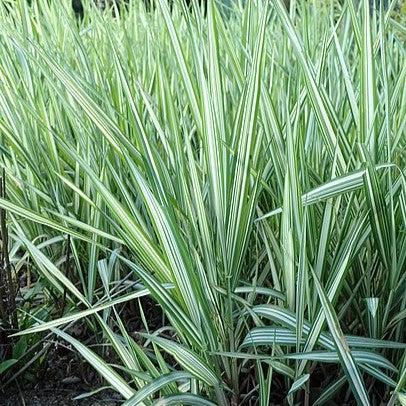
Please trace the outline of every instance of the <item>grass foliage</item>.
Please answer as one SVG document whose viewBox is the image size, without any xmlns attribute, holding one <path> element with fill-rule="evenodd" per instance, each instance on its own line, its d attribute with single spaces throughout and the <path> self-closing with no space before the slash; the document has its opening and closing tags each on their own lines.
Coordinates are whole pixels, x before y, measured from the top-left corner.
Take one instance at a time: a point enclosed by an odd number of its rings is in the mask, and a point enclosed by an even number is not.
<svg viewBox="0 0 406 406">
<path fill-rule="evenodd" d="M 210 0 L 203 10 L 193 2 L 157 0 L 147 11 L 142 1 L 131 1 L 128 10 L 99 12 L 89 1 L 81 22 L 60 2 L 19 0 L 11 8 L 0 7 L 0 154 L 7 181 L 7 196 L 0 198 L 0 207 L 7 212 L 10 259 L 15 277 L 26 276 L 19 301 L 20 340 L 55 335 L 80 353 L 130 405 L 219 405 L 256 404 L 267 406 L 282 393 L 287 402 L 327 403 L 338 393 L 363 405 L 405 401 L 406 369 L 406 164 L 406 32 L 403 19 L 393 19 L 396 4 L 370 9 L 368 1 L 318 2 L 292 1 L 288 11 L 283 1 L 249 1 L 228 11 Z M 96 341 L 109 347 L 114 356 L 108 356 L 69 333 L 73 323 L 85 323 Z M 121 309 L 131 301 L 135 304 L 140 330 L 131 332 Z M 3 374 L 36 354 L 27 350 L 0 364 Z M 163 316 L 159 325 L 144 308 L 146 295 L 155 302 Z"/>
</svg>

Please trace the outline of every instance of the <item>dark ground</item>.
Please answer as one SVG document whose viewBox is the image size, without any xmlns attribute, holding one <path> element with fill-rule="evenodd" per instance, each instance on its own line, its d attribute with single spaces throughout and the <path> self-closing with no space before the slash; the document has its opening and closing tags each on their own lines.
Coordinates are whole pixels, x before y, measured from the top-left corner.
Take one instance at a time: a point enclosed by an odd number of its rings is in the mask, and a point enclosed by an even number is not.
<svg viewBox="0 0 406 406">
<path fill-rule="evenodd" d="M 97 394 L 92 397 L 80 400 L 73 400 L 74 397 L 79 395 L 83 392 L 72 389 L 66 389 L 60 388 L 56 389 L 36 388 L 34 389 L 23 390 L 18 394 L 14 389 L 11 393 L 1 394 L 0 397 L 0 405 L 3 406 L 71 406 L 115 406 L 120 404 L 115 395 L 110 393 L 102 394 Z"/>
<path fill-rule="evenodd" d="M 23 367 L 25 362 L 29 362 L 31 354 L 19 364 L 12 368 L 8 376 L 0 375 L 0 406 L 118 406 L 123 402 L 122 397 L 114 391 L 106 389 L 86 398 L 78 400 L 72 400 L 77 396 L 94 391 L 94 390 L 108 385 L 93 368 L 79 355 L 63 342 L 55 338 L 45 356 L 31 366 L 4 388 L 2 387 L 12 375 L 18 373 L 19 368 Z M 88 345 L 111 364 L 120 363 L 109 348 L 97 345 L 94 332 L 88 329 L 85 321 L 79 321 L 67 332 L 75 338 Z M 144 327 L 140 319 L 138 305 L 134 302 L 128 302 L 121 307 L 121 316 L 126 323 L 130 332 L 137 331 L 143 331 Z M 142 298 L 142 305 L 145 312 L 149 315 L 150 327 L 154 329 L 162 325 L 162 313 L 159 307 L 149 298 Z M 44 341 L 44 346 L 51 341 Z M 9 349 L 8 356 L 10 357 L 11 349 Z"/>
<path fill-rule="evenodd" d="M 27 373 L 19 377 L 15 381 L 5 388 L 0 389 L 0 406 L 117 406 L 122 403 L 120 395 L 113 391 L 108 389 L 100 391 L 91 396 L 78 400 L 72 400 L 77 396 L 91 392 L 96 388 L 106 386 L 106 382 L 101 381 L 99 375 L 85 362 L 74 353 L 63 348 L 59 347 L 58 349 L 53 349 L 48 353 L 47 358 L 34 372 Z"/>
</svg>

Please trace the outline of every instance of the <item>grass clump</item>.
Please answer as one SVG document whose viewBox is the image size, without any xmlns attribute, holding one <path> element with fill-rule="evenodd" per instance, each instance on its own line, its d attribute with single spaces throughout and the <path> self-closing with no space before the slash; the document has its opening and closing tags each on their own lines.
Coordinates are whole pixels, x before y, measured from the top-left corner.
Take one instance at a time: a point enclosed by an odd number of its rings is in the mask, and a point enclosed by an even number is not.
<svg viewBox="0 0 406 406">
<path fill-rule="evenodd" d="M 406 186 L 405 182 L 406 72 L 403 17 L 394 17 L 395 1 L 385 10 L 349 0 L 321 5 L 292 0 L 288 11 L 282 0 L 238 3 L 227 12 L 211 0 L 202 8 L 196 3 L 156 1 L 147 9 L 142 1 L 132 1 L 118 13 L 107 9 L 102 13 L 87 2 L 82 20 L 56 2 L 39 0 L 29 5 L 22 0 L 0 14 L 0 115 L 1 161 L 7 180 L 7 197 L 0 197 L 0 207 L 7 212 L 10 258 L 15 278 L 26 277 L 18 301 L 20 333 L 32 346 L 41 334 L 53 334 L 73 346 L 126 401 L 125 405 L 158 404 L 228 405 L 288 402 L 327 403 L 335 396 L 362 404 L 404 401 L 405 365 Z M 114 358 L 69 334 L 72 324 L 84 322 L 93 340 L 110 348 Z M 122 305 L 135 302 L 140 322 L 135 332 L 130 329 Z M 162 323 L 143 311 L 146 295 L 160 308 Z M 14 358 L 17 364 L 29 356 L 24 353 Z"/>
</svg>

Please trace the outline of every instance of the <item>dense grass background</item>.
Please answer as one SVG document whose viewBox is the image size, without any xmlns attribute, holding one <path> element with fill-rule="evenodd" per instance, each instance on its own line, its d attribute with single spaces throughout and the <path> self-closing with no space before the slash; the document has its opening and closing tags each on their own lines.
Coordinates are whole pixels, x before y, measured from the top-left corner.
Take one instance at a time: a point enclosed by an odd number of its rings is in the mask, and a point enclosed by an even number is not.
<svg viewBox="0 0 406 406">
<path fill-rule="evenodd" d="M 69 6 L 38 0 L 30 5 L 21 0 L 12 9 L 0 8 L 0 118 L 1 160 L 7 190 L 0 201 L 4 216 L 2 240 L 8 231 L 8 245 L 2 244 L 3 275 L 9 274 L 9 292 L 3 290 L 3 332 L 16 334 L 0 365 L 1 376 L 7 384 L 32 366 L 49 347 L 41 341 L 53 334 L 68 343 L 131 405 L 148 404 L 234 405 L 279 403 L 326 404 L 333 398 L 361 404 L 405 403 L 406 349 L 406 199 L 405 167 L 406 97 L 405 24 L 393 1 L 387 9 L 369 7 L 369 2 L 291 2 L 289 11 L 282 1 L 252 1 L 224 13 L 210 0 L 205 10 L 178 0 L 169 8 L 166 0 L 158 0 L 149 12 L 142 1 L 133 1 L 122 13 L 100 12 L 88 1 L 83 20 L 77 20 Z M 13 282 L 21 285 L 17 295 L 18 321 L 7 299 L 14 295 Z M 137 328 L 130 326 L 126 310 L 130 302 L 136 310 Z M 86 325 L 86 341 L 73 337 L 73 325 Z M 147 296 L 156 303 L 158 316 L 144 311 Z"/>
</svg>

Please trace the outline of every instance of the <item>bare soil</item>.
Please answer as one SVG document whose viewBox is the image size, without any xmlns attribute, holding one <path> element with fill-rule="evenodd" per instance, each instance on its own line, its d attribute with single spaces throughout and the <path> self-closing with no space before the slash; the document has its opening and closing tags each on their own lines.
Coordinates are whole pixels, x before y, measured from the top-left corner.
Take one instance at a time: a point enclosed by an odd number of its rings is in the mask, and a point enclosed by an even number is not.
<svg viewBox="0 0 406 406">
<path fill-rule="evenodd" d="M 121 396 L 115 392 L 108 389 L 100 391 L 88 397 L 78 400 L 73 400 L 77 396 L 91 392 L 106 385 L 92 367 L 81 359 L 75 353 L 64 348 L 59 347 L 50 350 L 45 361 L 34 370 L 19 377 L 5 388 L 1 388 L 0 381 L 0 406 L 115 406 L 122 404 Z"/>
<path fill-rule="evenodd" d="M 121 404 L 114 393 L 98 394 L 91 397 L 80 400 L 73 400 L 74 397 L 79 395 L 84 392 L 73 389 L 66 389 L 60 388 L 54 389 L 50 388 L 46 389 L 38 387 L 33 389 L 23 390 L 20 392 L 14 389 L 8 393 L 0 394 L 0 405 L 3 406 L 81 406 L 116 406 Z"/>
</svg>

